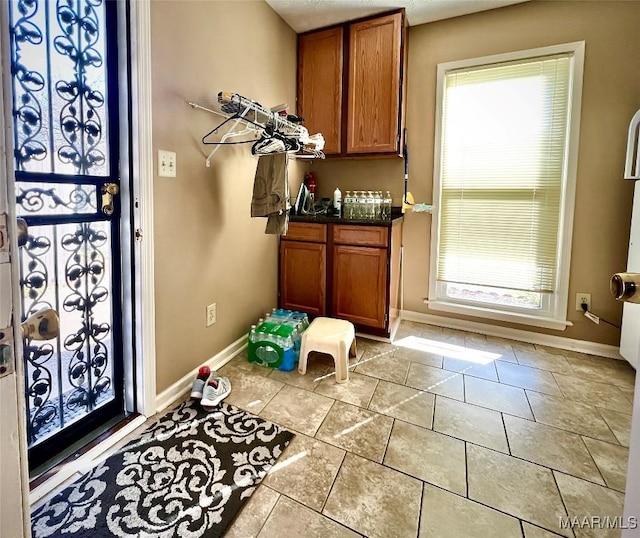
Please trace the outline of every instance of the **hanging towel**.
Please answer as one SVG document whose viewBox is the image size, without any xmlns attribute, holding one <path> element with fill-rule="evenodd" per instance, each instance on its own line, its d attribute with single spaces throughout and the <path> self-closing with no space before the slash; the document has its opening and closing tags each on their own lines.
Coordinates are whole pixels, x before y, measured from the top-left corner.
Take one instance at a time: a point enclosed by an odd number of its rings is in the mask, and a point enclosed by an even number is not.
<svg viewBox="0 0 640 538">
<path fill-rule="evenodd" d="M 255 174 L 251 210 L 251 217 L 268 217 L 265 233 L 282 235 L 286 234 L 287 229 L 290 204 L 287 171 L 287 153 L 278 153 L 260 156 Z"/>
</svg>

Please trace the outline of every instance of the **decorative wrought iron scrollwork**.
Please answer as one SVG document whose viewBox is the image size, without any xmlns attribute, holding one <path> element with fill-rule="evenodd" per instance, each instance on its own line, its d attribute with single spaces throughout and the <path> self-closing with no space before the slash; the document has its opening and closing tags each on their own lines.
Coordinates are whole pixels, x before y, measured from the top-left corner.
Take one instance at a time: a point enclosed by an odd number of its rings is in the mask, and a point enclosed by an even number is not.
<svg viewBox="0 0 640 538">
<path fill-rule="evenodd" d="M 78 311 L 82 317 L 82 326 L 64 340 L 64 348 L 73 353 L 68 369 L 68 379 L 73 389 L 66 399 L 66 405 L 73 409 L 80 407 L 91 409 L 101 395 L 111 387 L 111 380 L 108 374 L 109 358 L 108 349 L 104 342 L 111 330 L 109 323 L 97 323 L 94 314 L 95 306 L 109 298 L 109 292 L 102 284 L 105 268 L 105 259 L 100 248 L 107 243 L 108 237 L 104 231 L 92 228 L 91 223 L 81 223 L 74 233 L 65 235 L 62 239 L 62 247 L 70 253 L 65 269 L 67 286 L 74 291 L 64 299 L 63 306 L 66 311 Z"/>
<path fill-rule="evenodd" d="M 20 15 L 14 22 L 11 29 L 13 55 L 12 62 L 12 71 L 14 83 L 15 100 L 14 104 L 15 132 L 15 145 L 14 152 L 17 170 L 23 169 L 25 163 L 31 160 L 43 160 L 47 155 L 47 147 L 38 138 L 42 130 L 42 108 L 38 95 L 45 89 L 45 78 L 41 73 L 29 69 L 22 61 L 21 48 L 27 44 L 34 45 L 41 45 L 43 41 L 43 33 L 34 21 L 38 10 L 39 4 L 38 0 L 18 0 L 17 5 L 17 11 Z"/>
<path fill-rule="evenodd" d="M 81 213 L 86 209 L 95 210 L 97 204 L 95 190 L 95 186 L 89 186 L 75 185 L 71 191 L 67 193 L 68 200 L 66 201 L 59 195 L 55 187 L 48 188 L 34 187 L 25 188 L 19 187 L 16 199 L 17 205 L 21 207 L 24 212 L 32 214 L 41 213 L 50 213 L 59 214 L 65 211 L 73 213 Z M 45 203 L 49 200 L 48 204 Z"/>
<path fill-rule="evenodd" d="M 27 373 L 25 377 L 27 402 L 29 411 L 28 418 L 28 438 L 30 443 L 35 441 L 42 429 L 53 422 L 59 415 L 58 406 L 51 401 L 53 382 L 53 375 L 48 363 L 54 352 L 54 347 L 49 343 L 36 344 L 26 343 L 24 349 Z M 20 250 L 22 258 L 22 272 L 20 282 L 25 302 L 23 307 L 24 313 L 24 319 L 44 308 L 53 306 L 44 299 L 49 284 L 49 271 L 43 260 L 50 252 L 52 244 L 50 239 L 45 236 L 37 236 L 29 235 L 25 244 Z"/>
<path fill-rule="evenodd" d="M 103 168 L 106 163 L 103 118 L 105 103 L 104 78 L 98 74 L 104 62 L 104 37 L 101 33 L 104 10 L 104 0 L 55 0 L 55 22 L 49 6 L 54 0 L 16 0 L 12 11 L 12 69 L 14 85 L 14 114 L 16 129 L 15 157 L 17 170 L 26 170 L 30 161 L 41 161 L 56 155 L 59 165 L 71 165 L 76 173 L 105 175 Z M 46 65 L 37 61 L 29 48 L 42 46 L 46 49 L 37 55 L 46 61 Z M 65 79 L 56 79 L 51 72 L 60 69 L 68 75 Z M 49 171 L 59 171 L 60 167 L 52 162 Z"/>
<path fill-rule="evenodd" d="M 90 87 L 86 75 L 86 67 L 100 67 L 104 61 L 96 45 L 99 37 L 100 24 L 98 15 L 95 8 L 102 4 L 102 0 L 85 0 L 83 9 L 75 9 L 81 7 L 73 0 L 57 0 L 57 19 L 62 35 L 56 37 L 53 42 L 56 51 L 61 55 L 67 56 L 74 64 L 75 79 L 66 81 L 58 81 L 55 86 L 57 94 L 65 103 L 60 114 L 60 122 L 63 137 L 67 143 L 58 149 L 58 156 L 62 162 L 71 163 L 79 173 L 86 173 L 95 166 L 102 166 L 105 162 L 105 155 L 98 147 L 103 135 L 102 121 L 97 111 L 105 106 L 105 97 L 103 93 Z"/>
</svg>

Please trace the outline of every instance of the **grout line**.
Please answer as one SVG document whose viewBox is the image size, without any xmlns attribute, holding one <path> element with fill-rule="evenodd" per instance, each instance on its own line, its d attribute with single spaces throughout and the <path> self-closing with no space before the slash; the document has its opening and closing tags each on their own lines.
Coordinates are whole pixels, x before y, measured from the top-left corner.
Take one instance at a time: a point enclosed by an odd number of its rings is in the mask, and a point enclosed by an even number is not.
<svg viewBox="0 0 640 538">
<path fill-rule="evenodd" d="M 504 415 L 505 414 L 501 412 L 501 418 L 503 426 L 503 431 L 505 435 L 506 441 L 507 443 L 508 455 L 513 456 L 513 454 L 511 450 L 508 432 L 506 426 Z"/>
<path fill-rule="evenodd" d="M 464 447 L 464 451 L 465 455 L 464 459 L 465 469 L 465 497 L 469 499 L 469 469 L 468 460 L 467 443 L 465 440 Z"/>
<path fill-rule="evenodd" d="M 609 486 L 608 482 L 604 476 L 590 449 L 583 436 L 580 434 L 580 438 L 597 470 L 599 474 L 603 481 L 604 486 L 610 489 L 614 489 Z M 614 446 L 616 445 L 611 445 Z M 626 476 L 626 471 L 625 474 Z"/>
<path fill-rule="evenodd" d="M 259 536 L 270 517 L 271 515 L 274 511 L 282 496 L 282 494 L 276 490 L 265 485 L 264 486 L 262 486 L 275 492 L 278 496 L 271 509 L 268 513 L 266 519 L 265 517 L 264 521 L 260 527 L 256 536 Z M 258 486 L 261 485 L 259 482 Z M 229 530 L 231 527 L 230 525 Z M 238 516 L 240 515 L 239 513 Z M 237 515 L 236 518 L 237 520 Z M 233 521 L 232 524 L 233 526 Z"/>
<path fill-rule="evenodd" d="M 571 517 L 567 508 L 564 497 L 562 491 L 559 487 L 556 477 L 555 473 L 552 470 L 552 475 L 554 483 L 555 484 L 565 511 L 567 517 Z M 571 533 L 575 538 L 575 533 L 573 529 L 574 528 L 570 528 Z"/>
<path fill-rule="evenodd" d="M 335 476 L 334 476 L 325 498 L 319 511 L 321 515 L 331 494 L 335 485 L 338 476 L 341 470 L 347 455 L 348 451 L 344 449 L 339 449 L 344 452 L 341 459 L 340 463 L 338 466 Z"/>
<path fill-rule="evenodd" d="M 424 494 L 425 490 L 426 482 L 422 481 L 422 485 L 420 493 L 420 497 L 418 510 L 417 533 L 418 538 L 420 536 L 420 532 L 422 515 L 424 500 L 425 495 Z"/>
<path fill-rule="evenodd" d="M 392 424 L 386 441 L 384 450 L 381 462 L 380 464 L 384 466 L 384 460 L 385 460 L 393 430 L 395 426 L 396 419 L 392 417 Z"/>
</svg>

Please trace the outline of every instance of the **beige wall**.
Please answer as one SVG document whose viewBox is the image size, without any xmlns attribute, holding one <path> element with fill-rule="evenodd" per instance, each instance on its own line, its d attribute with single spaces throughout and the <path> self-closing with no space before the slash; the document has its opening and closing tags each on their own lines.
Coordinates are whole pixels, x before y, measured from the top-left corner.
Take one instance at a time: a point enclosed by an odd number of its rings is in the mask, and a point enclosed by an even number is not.
<svg viewBox="0 0 640 538">
<path fill-rule="evenodd" d="M 152 27 L 153 99 L 153 147 L 177 152 L 177 178 L 154 177 L 157 392 L 162 391 L 193 369 L 245 334 L 251 324 L 277 303 L 277 237 L 264 235 L 265 219 L 250 219 L 250 205 L 256 160 L 250 153 L 250 145 L 222 147 L 215 155 L 210 168 L 205 167 L 205 157 L 213 147 L 201 144 L 201 138 L 220 121 L 220 117 L 190 108 L 186 102 L 194 101 L 205 106 L 215 104 L 218 91 L 237 92 L 269 107 L 285 102 L 295 104 L 296 34 L 262 1 L 155 1 L 151 3 Z M 205 305 L 216 302 L 218 322 L 209 328 L 205 327 Z M 294 162 L 290 169 L 292 189 L 301 176 L 300 166 Z"/>
<path fill-rule="evenodd" d="M 532 2 L 409 28 L 409 45 L 407 121 L 409 147 L 411 155 L 410 188 L 417 202 L 432 202 L 432 190 L 436 65 L 445 62 L 581 40 L 586 42 L 585 64 L 573 243 L 571 263 L 568 319 L 575 323 L 565 331 L 549 331 L 514 325 L 510 326 L 585 340 L 618 345 L 620 331 L 603 323 L 597 327 L 574 310 L 575 292 L 592 293 L 592 310 L 602 317 L 619 324 L 622 308 L 610 295 L 608 284 L 612 273 L 625 269 L 626 263 L 633 184 L 622 180 L 627 128 L 632 115 L 640 106 L 640 70 L 636 67 L 640 53 L 640 2 L 555 1 Z M 338 184 L 342 189 L 365 188 L 391 188 L 396 205 L 400 202 L 403 186 L 403 167 L 399 160 L 354 161 L 314 163 L 318 175 L 320 195 L 329 195 Z M 407 215 L 405 221 L 405 280 L 404 309 L 416 312 L 447 315 L 427 309 L 422 299 L 427 298 L 431 216 L 416 213 Z"/>
</svg>

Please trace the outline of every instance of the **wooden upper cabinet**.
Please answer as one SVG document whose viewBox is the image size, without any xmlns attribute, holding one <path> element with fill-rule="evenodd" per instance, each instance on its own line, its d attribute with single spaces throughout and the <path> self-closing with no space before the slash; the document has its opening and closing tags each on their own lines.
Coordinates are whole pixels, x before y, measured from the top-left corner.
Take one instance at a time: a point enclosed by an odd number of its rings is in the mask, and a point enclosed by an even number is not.
<svg viewBox="0 0 640 538">
<path fill-rule="evenodd" d="M 399 128 L 401 100 L 401 62 L 403 23 L 402 12 L 367 20 L 349 26 L 349 82 L 347 116 L 347 153 L 379 153 L 399 152 Z"/>
<path fill-rule="evenodd" d="M 403 74 L 406 55 L 404 9 L 299 35 L 298 44 L 298 114 L 305 119 L 304 124 L 311 134 L 321 132 L 325 139 L 325 154 L 333 157 L 371 156 L 401 153 L 401 136 L 404 120 L 403 113 L 405 86 Z"/>
<path fill-rule="evenodd" d="M 301 35 L 298 42 L 298 114 L 304 118 L 304 124 L 310 134 L 321 133 L 325 139 L 324 154 L 340 154 L 342 142 L 341 129 L 343 55 L 343 27 L 336 27 L 327 30 Z"/>
</svg>

